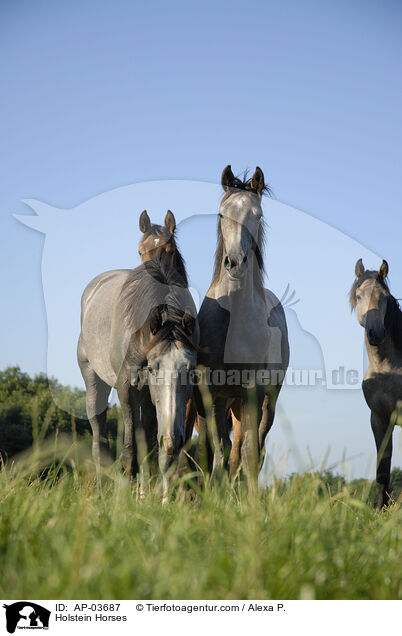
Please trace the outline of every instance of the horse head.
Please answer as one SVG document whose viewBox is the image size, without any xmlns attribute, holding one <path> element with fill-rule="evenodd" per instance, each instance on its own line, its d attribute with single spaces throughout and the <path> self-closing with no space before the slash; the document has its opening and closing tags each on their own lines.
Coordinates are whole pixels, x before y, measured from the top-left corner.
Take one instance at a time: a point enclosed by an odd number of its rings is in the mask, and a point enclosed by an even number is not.
<svg viewBox="0 0 402 636">
<path fill-rule="evenodd" d="M 178 454 L 185 442 L 185 419 L 187 403 L 192 393 L 191 373 L 196 369 L 199 334 L 194 310 L 190 309 L 183 311 L 168 305 L 160 305 L 152 310 L 149 319 L 149 327 L 150 337 L 147 348 L 147 363 L 148 383 L 151 399 L 155 407 L 158 421 L 158 443 L 162 445 L 167 456 L 172 458 Z"/>
<path fill-rule="evenodd" d="M 269 188 L 265 185 L 263 171 L 258 166 L 251 179 L 242 180 L 234 176 L 229 164 L 223 172 L 221 181 L 224 193 L 219 210 L 218 239 L 217 261 L 215 266 L 220 269 L 216 274 L 221 275 L 221 266 L 229 278 L 237 280 L 243 278 L 250 264 L 250 255 L 254 250 L 260 271 L 262 267 L 262 253 L 263 231 L 261 200 L 262 193 Z"/>
<path fill-rule="evenodd" d="M 366 270 L 361 259 L 356 262 L 355 271 L 355 279 L 350 294 L 350 301 L 352 310 L 356 308 L 359 324 L 365 328 L 369 344 L 373 346 L 379 346 L 384 342 L 386 334 L 386 329 L 385 322 L 390 294 L 386 280 L 389 269 L 387 263 L 384 259 L 378 271 L 374 270 Z"/>
</svg>

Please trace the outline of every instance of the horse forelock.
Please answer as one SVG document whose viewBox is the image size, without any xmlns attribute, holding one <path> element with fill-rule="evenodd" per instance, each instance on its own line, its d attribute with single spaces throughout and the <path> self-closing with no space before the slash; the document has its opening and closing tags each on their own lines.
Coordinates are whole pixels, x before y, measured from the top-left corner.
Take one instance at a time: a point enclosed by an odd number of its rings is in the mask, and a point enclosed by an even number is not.
<svg viewBox="0 0 402 636">
<path fill-rule="evenodd" d="M 156 346 L 163 343 L 162 353 L 170 346 L 174 344 L 181 343 L 186 347 L 198 352 L 202 350 L 193 340 L 191 335 L 187 334 L 181 322 L 181 319 L 177 320 L 168 319 L 166 321 L 155 335 L 149 342 L 146 348 L 146 352 L 148 353 Z"/>
<path fill-rule="evenodd" d="M 248 178 L 249 171 L 245 170 L 242 176 L 238 176 L 234 177 L 233 184 L 228 188 L 224 190 L 223 196 L 223 200 L 228 197 L 232 194 L 237 191 L 245 191 L 252 192 L 255 194 L 257 194 L 256 190 L 252 187 L 252 176 Z M 261 193 L 272 197 L 273 193 L 271 188 L 268 184 L 264 183 Z"/>
</svg>

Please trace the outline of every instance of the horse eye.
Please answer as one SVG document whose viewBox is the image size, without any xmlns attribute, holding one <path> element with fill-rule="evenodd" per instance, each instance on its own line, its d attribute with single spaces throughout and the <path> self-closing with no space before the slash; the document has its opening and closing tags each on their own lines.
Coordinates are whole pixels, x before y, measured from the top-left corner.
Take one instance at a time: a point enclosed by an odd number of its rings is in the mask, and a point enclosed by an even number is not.
<svg viewBox="0 0 402 636">
<path fill-rule="evenodd" d="M 358 293 L 356 296 L 357 300 L 360 300 L 361 298 L 361 297 Z"/>
<path fill-rule="evenodd" d="M 218 214 L 219 218 L 223 218 L 223 215 L 220 213 Z"/>
</svg>

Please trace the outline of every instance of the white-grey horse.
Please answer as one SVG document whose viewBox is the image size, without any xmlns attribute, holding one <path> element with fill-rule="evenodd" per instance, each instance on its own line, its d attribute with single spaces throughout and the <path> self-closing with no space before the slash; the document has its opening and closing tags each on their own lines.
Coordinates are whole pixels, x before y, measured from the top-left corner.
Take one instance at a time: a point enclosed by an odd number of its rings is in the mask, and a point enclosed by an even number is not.
<svg viewBox="0 0 402 636">
<path fill-rule="evenodd" d="M 277 398 L 283 382 L 289 360 L 289 345 L 285 315 L 279 299 L 263 286 L 263 252 L 264 232 L 261 202 L 262 193 L 267 189 L 262 171 L 258 167 L 250 180 L 234 178 L 231 167 L 227 165 L 222 175 L 223 196 L 219 210 L 218 239 L 213 280 L 203 302 L 198 316 L 200 327 L 200 346 L 202 351 L 208 350 L 209 354 L 200 353 L 199 360 L 207 369 L 207 382 L 213 405 L 213 420 L 216 424 L 217 443 L 213 443 L 213 464 L 210 469 L 229 462 L 230 474 L 236 474 L 241 461 L 247 475 L 249 486 L 255 487 L 264 456 L 266 436 L 273 423 Z M 194 400 L 198 413 L 201 432 L 205 413 L 199 391 L 195 389 Z M 233 444 L 230 440 L 230 429 L 233 424 Z"/>
<path fill-rule="evenodd" d="M 132 475 L 137 473 L 140 459 L 136 456 L 138 432 L 142 431 L 146 441 L 148 453 L 154 456 L 154 464 L 159 451 L 159 463 L 164 474 L 177 457 L 184 442 L 184 429 L 186 405 L 192 390 L 188 376 L 195 367 L 199 332 L 194 302 L 182 276 L 172 265 L 171 255 L 165 252 L 133 270 L 118 270 L 106 272 L 93 279 L 85 289 L 82 299 L 81 332 L 78 345 L 78 361 L 86 386 L 86 406 L 93 433 L 93 455 L 99 470 L 102 446 L 107 449 L 106 414 L 109 393 L 112 386 L 117 389 L 124 420 L 124 443 L 123 460 L 126 473 Z"/>
</svg>

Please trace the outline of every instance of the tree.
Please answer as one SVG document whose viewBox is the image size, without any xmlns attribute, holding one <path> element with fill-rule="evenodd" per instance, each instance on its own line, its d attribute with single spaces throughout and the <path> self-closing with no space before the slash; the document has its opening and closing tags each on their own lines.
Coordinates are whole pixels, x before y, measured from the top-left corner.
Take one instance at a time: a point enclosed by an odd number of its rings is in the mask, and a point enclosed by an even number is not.
<svg viewBox="0 0 402 636">
<path fill-rule="evenodd" d="M 91 435 L 91 428 L 85 416 L 85 392 L 79 389 L 63 386 L 53 378 L 48 379 L 44 374 L 39 374 L 32 378 L 17 366 L 7 368 L 0 372 L 0 453 L 4 459 L 11 457 L 31 446 L 35 440 L 42 440 L 57 431 L 76 435 L 80 437 Z M 113 407 L 108 414 L 108 424 L 112 434 L 116 433 L 119 414 L 119 407 Z M 57 393 L 57 401 L 65 408 L 59 408 L 55 403 L 51 395 Z"/>
</svg>

